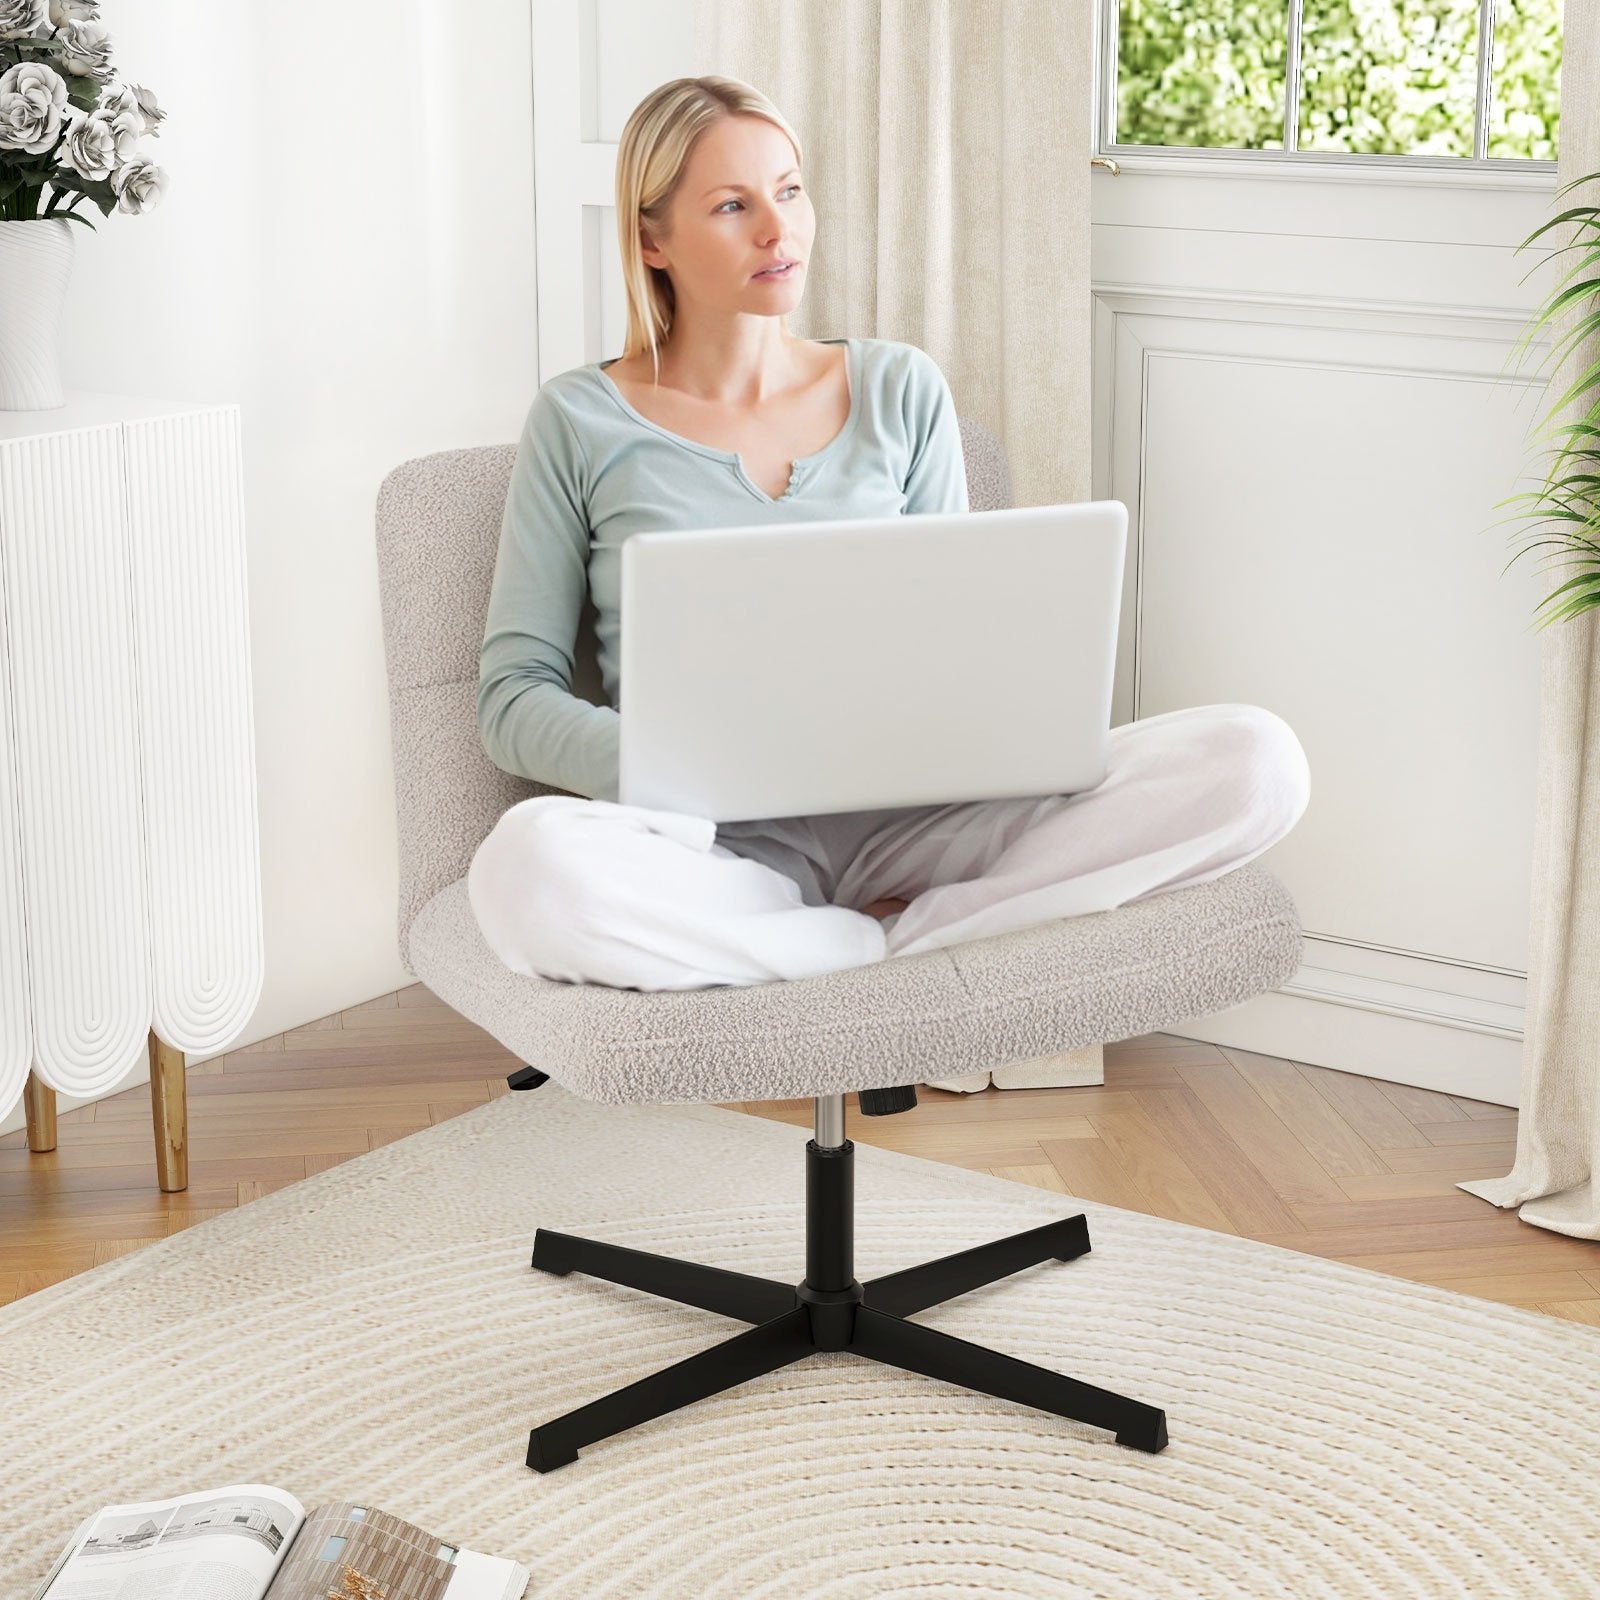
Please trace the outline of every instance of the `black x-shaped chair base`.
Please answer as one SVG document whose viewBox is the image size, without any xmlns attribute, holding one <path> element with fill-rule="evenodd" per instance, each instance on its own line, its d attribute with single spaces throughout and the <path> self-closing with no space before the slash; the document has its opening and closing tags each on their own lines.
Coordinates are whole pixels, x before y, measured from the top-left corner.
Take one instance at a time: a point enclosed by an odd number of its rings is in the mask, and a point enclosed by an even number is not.
<svg viewBox="0 0 1600 1600">
<path fill-rule="evenodd" d="M 1090 1249 L 1086 1218 L 1079 1214 L 861 1284 L 851 1276 L 842 1288 L 816 1289 L 804 1280 L 798 1286 L 538 1228 L 532 1267 L 560 1276 L 576 1271 L 754 1324 L 743 1332 L 531 1430 L 527 1464 L 542 1473 L 572 1463 L 581 1448 L 822 1350 L 842 1350 L 1116 1432 L 1115 1442 L 1154 1454 L 1168 1444 L 1165 1411 L 908 1320 L 912 1314 L 1046 1260 L 1068 1261 Z"/>
</svg>

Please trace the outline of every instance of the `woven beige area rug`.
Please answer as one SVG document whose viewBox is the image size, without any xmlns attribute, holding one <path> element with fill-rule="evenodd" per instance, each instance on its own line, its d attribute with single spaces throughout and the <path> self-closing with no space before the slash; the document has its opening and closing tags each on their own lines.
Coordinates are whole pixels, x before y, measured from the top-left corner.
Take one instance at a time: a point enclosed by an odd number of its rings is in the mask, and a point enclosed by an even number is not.
<svg viewBox="0 0 1600 1600">
<path fill-rule="evenodd" d="M 523 1464 L 530 1427 L 717 1342 L 745 1325 L 576 1274 L 560 1279 L 530 1269 L 533 1233 L 541 1225 L 794 1282 L 804 1274 L 804 1147 L 810 1131 L 708 1107 L 601 1106 L 549 1084 L 499 1099 L 0 1309 L 0 1595 L 27 1596 L 81 1518 L 99 1506 L 248 1481 L 285 1487 L 307 1504 L 353 1498 L 532 1569 L 528 1595 L 563 1600 L 761 1600 L 765 1597 L 1194 1600 L 1600 1596 L 1600 1331 L 1264 1245 L 857 1144 L 857 1276 L 863 1280 L 1082 1210 L 1093 1247 L 921 1313 L 918 1320 L 1167 1409 L 1170 1445 L 1156 1456 L 1114 1444 L 1109 1433 L 840 1353 L 823 1353 L 600 1443 L 546 1476 Z"/>
</svg>

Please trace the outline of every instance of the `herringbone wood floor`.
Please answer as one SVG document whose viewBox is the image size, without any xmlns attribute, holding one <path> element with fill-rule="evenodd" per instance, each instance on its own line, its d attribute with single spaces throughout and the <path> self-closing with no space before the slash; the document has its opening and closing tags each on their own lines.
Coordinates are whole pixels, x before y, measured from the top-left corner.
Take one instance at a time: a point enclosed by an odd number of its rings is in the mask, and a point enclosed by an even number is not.
<svg viewBox="0 0 1600 1600">
<path fill-rule="evenodd" d="M 1157 1033 L 1106 1047 L 1106 1086 L 951 1094 L 924 1089 L 916 1111 L 879 1120 L 848 1115 L 850 1138 L 939 1160 L 1583 1322 L 1600 1324 L 1600 1244 L 1553 1234 L 1454 1187 L 1458 1180 L 1504 1174 L 1513 1159 L 1516 1113 L 1505 1108 Z M 507 1092 L 505 1078 L 520 1062 L 417 985 L 189 1069 L 190 1188 L 167 1196 L 156 1187 L 148 1090 L 142 1086 L 60 1116 L 56 1151 L 33 1155 L 20 1130 L 0 1140 L 0 1302 L 20 1296 Z M 809 1126 L 814 1108 L 806 1099 L 729 1108 Z"/>
</svg>

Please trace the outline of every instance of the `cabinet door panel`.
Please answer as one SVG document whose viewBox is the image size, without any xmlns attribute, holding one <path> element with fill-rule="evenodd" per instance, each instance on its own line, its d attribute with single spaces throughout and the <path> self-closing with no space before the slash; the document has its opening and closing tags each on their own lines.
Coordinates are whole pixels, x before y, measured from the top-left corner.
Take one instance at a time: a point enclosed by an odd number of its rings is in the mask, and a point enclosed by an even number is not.
<svg viewBox="0 0 1600 1600">
<path fill-rule="evenodd" d="M 87 1098 L 111 1088 L 137 1064 L 146 1047 L 151 1005 L 144 838 L 140 813 L 140 762 L 120 425 L 114 424 L 0 442 L 0 525 L 11 682 L 18 834 L 35 1065 L 42 1080 L 64 1093 Z"/>
<path fill-rule="evenodd" d="M 214 1052 L 236 1037 L 259 1002 L 263 957 L 239 408 L 232 406 L 128 422 L 126 429 L 131 591 L 138 643 L 138 715 L 144 759 L 145 828 L 150 877 L 153 1025 L 160 1038 L 186 1052 Z"/>
<path fill-rule="evenodd" d="M 17 793 L 17 777 L 11 709 L 12 700 L 9 638 L 5 605 L 0 603 L 0 1113 L 8 1111 L 22 1094 L 32 1059 L 32 1036 L 28 991 Z M 5 598 L 4 504 L 0 501 L 0 601 Z"/>
</svg>

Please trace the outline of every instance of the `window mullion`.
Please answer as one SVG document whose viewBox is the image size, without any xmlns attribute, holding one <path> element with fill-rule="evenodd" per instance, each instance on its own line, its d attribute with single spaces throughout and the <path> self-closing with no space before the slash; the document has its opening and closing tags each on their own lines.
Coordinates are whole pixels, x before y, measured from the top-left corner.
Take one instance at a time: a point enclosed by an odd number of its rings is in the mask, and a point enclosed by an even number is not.
<svg viewBox="0 0 1600 1600">
<path fill-rule="evenodd" d="M 1100 0 L 1101 57 L 1100 86 L 1100 149 L 1105 150 L 1117 143 L 1119 134 L 1120 76 L 1120 49 L 1122 0 Z"/>
<path fill-rule="evenodd" d="M 1495 17 L 1495 0 L 1479 0 L 1479 26 L 1473 148 L 1473 159 L 1479 160 L 1486 159 L 1490 106 L 1493 32 Z"/>
<path fill-rule="evenodd" d="M 1301 38 L 1304 0 L 1289 0 L 1289 22 L 1287 46 L 1285 115 L 1284 120 L 1284 152 L 1288 153 L 1298 150 L 1298 112 L 1300 96 L 1301 66 Z"/>
</svg>

